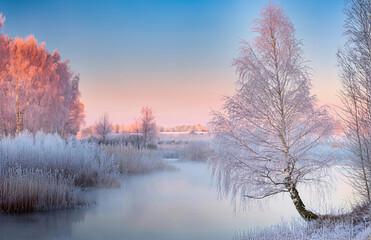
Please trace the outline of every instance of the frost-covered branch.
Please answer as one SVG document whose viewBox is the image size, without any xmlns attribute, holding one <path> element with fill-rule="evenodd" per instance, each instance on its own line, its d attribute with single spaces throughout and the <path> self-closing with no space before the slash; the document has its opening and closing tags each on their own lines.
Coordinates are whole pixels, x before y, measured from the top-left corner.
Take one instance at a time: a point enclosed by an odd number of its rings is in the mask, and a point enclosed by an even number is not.
<svg viewBox="0 0 371 240">
<path fill-rule="evenodd" d="M 293 24 L 280 8 L 276 4 L 270 3 L 262 9 L 261 18 L 255 20 L 254 32 L 257 34 L 252 43 L 241 41 L 240 56 L 234 60 L 234 65 L 239 76 L 237 83 L 235 95 L 224 98 L 224 106 L 220 112 L 213 112 L 212 129 L 214 137 L 215 155 L 211 161 L 213 171 L 219 185 L 219 189 L 222 195 L 231 194 L 233 198 L 240 196 L 243 200 L 247 198 L 260 199 L 272 196 L 281 193 L 288 192 L 301 216 L 306 219 L 316 219 L 317 215 L 307 210 L 300 198 L 297 188 L 298 184 L 311 182 L 306 176 L 313 176 L 321 169 L 326 167 L 330 158 L 327 153 L 317 154 L 318 147 L 322 145 L 332 129 L 331 120 L 325 107 L 318 107 L 316 97 L 310 93 L 311 85 L 309 70 L 303 57 L 302 45 L 301 41 L 296 39 Z"/>
</svg>

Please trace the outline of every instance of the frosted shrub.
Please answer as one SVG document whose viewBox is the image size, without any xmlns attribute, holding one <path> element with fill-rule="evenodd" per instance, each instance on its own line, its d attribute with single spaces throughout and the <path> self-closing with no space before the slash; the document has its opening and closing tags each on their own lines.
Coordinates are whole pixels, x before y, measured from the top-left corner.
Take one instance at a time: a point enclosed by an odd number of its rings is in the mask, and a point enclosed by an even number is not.
<svg viewBox="0 0 371 240">
<path fill-rule="evenodd" d="M 108 146 L 104 146 L 104 149 L 109 153 L 110 153 L 119 167 L 120 173 L 135 174 L 149 173 L 154 171 L 167 170 L 173 169 L 173 167 L 168 164 L 162 159 L 162 155 L 157 151 L 152 150 L 140 149 L 131 146 L 115 145 L 110 145 Z"/>
<path fill-rule="evenodd" d="M 206 161 L 211 153 L 210 143 L 207 141 L 195 141 L 189 143 L 182 147 L 179 153 L 179 159 L 182 160 L 204 161 Z"/>
<path fill-rule="evenodd" d="M 101 150 L 96 144 L 81 141 L 74 138 L 70 138 L 65 140 L 56 134 L 50 134 L 38 133 L 34 135 L 27 133 L 22 133 L 13 138 L 7 137 L 0 140 L 0 167 L 3 169 L 18 167 L 25 169 L 40 169 L 46 172 L 56 173 L 67 176 L 72 176 L 76 186 L 97 186 L 118 185 L 118 174 L 117 167 L 112 158 L 106 152 Z"/>
<path fill-rule="evenodd" d="M 0 211 L 7 213 L 16 213 L 64 208 L 68 208 L 83 204 L 85 203 L 78 198 L 78 191 L 74 186 L 72 177 L 63 176 L 59 173 L 46 172 L 42 170 L 38 170 L 15 168 L 9 168 L 9 169 L 1 171 L 0 180 Z"/>
</svg>

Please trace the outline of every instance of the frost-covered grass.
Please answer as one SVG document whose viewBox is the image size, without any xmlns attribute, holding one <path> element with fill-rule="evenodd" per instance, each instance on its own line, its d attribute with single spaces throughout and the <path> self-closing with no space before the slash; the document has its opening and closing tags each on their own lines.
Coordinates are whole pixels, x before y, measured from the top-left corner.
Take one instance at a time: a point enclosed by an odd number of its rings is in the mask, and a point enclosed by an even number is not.
<svg viewBox="0 0 371 240">
<path fill-rule="evenodd" d="M 164 161 L 161 153 L 155 150 L 139 149 L 131 146 L 117 145 L 102 146 L 113 158 L 116 163 L 119 167 L 120 173 L 127 174 L 140 174 L 153 172 L 155 171 L 168 170 L 175 169 Z"/>
<path fill-rule="evenodd" d="M 189 133 L 181 133 L 173 132 L 163 133 L 163 132 L 158 134 L 158 144 L 161 145 L 183 145 L 192 142 L 209 140 L 210 138 L 207 133 L 193 133 L 195 134 Z"/>
<path fill-rule="evenodd" d="M 97 144 L 77 140 L 73 138 L 66 139 L 62 139 L 59 135 L 38 133 L 34 135 L 27 133 L 22 133 L 13 138 L 7 137 L 0 139 L 0 212 L 15 213 L 66 208 L 74 207 L 85 203 L 79 197 L 79 192 L 81 187 L 101 186 L 115 186 L 119 185 L 119 176 L 118 167 L 112 157 L 104 151 Z"/>
<path fill-rule="evenodd" d="M 9 168 L 20 168 L 26 170 L 32 170 L 39 169 L 45 172 L 58 173 L 59 175 L 72 176 L 75 185 L 80 187 L 95 186 L 109 186 L 118 184 L 118 175 L 117 166 L 111 157 L 106 152 L 101 150 L 96 144 L 81 141 L 73 138 L 63 139 L 58 134 L 48 134 L 38 133 L 34 135 L 27 133 L 22 133 L 13 138 L 7 137 L 0 140 L 0 168 L 5 170 Z"/>
<path fill-rule="evenodd" d="M 0 173 L 0 211 L 7 213 L 17 213 L 64 208 L 68 208 L 84 204 L 84 202 L 79 198 L 78 191 L 74 186 L 72 177 L 66 177 L 56 173 L 46 172 L 42 170 L 35 170 L 16 168 L 11 168 Z"/>
<path fill-rule="evenodd" d="M 211 151 L 210 142 L 208 141 L 194 141 L 185 145 L 180 149 L 179 154 L 179 159 L 182 160 L 203 161 L 207 161 L 208 157 L 211 155 Z"/>
<path fill-rule="evenodd" d="M 256 239 L 289 240 L 297 240 L 341 239 L 354 239 L 365 240 L 371 239 L 370 218 L 370 204 L 360 204 L 355 206 L 349 211 L 343 210 L 331 211 L 332 213 L 324 215 L 321 215 L 319 220 L 315 220 L 308 222 L 304 221 L 302 218 L 298 219 L 295 218 L 290 222 L 284 220 L 270 227 L 258 228 L 236 234 L 235 239 L 242 240 Z"/>
<path fill-rule="evenodd" d="M 159 136 L 158 147 L 162 154 L 164 158 L 177 158 L 183 160 L 188 160 L 205 161 L 210 153 L 211 150 L 210 145 L 210 136 L 206 133 L 199 133 L 195 134 L 187 133 L 171 133 L 160 133 Z"/>
<path fill-rule="evenodd" d="M 255 239 L 264 240 L 309 240 L 332 239 L 360 239 L 358 240 L 368 239 L 367 229 L 369 223 L 363 222 L 356 224 L 351 219 L 339 221 L 325 221 L 320 223 L 316 222 L 306 222 L 301 219 L 295 219 L 290 222 L 283 221 L 273 226 L 262 228 L 256 228 L 252 230 L 243 232 L 236 234 L 235 239 L 238 240 L 250 240 Z"/>
<path fill-rule="evenodd" d="M 150 172 L 159 170 L 172 169 L 162 158 L 162 156 L 158 151 L 138 149 L 121 145 L 101 146 L 89 141 L 82 141 L 74 138 L 62 139 L 58 134 L 50 134 L 38 133 L 34 135 L 29 133 L 22 133 L 14 137 L 7 137 L 0 139 L 0 211 L 8 213 L 25 212 L 73 207 L 84 203 L 79 197 L 80 187 L 107 186 L 116 186 L 120 184 L 119 173 L 137 174 Z"/>
<path fill-rule="evenodd" d="M 163 158 L 170 159 L 179 159 L 179 155 L 180 151 L 181 148 L 173 145 L 161 145 L 161 146 L 158 151 L 159 152 L 160 152 Z"/>
</svg>

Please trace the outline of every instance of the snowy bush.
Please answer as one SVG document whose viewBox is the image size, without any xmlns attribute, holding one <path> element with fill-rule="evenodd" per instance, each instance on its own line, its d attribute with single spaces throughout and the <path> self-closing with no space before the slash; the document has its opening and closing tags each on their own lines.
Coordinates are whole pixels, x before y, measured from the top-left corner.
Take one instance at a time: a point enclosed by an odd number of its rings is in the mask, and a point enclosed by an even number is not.
<svg viewBox="0 0 371 240">
<path fill-rule="evenodd" d="M 74 138 L 62 139 L 58 134 L 45 134 L 40 132 L 34 135 L 27 133 L 20 134 L 13 138 L 7 137 L 0 140 L 0 168 L 3 169 L 18 167 L 29 170 L 38 169 L 48 172 L 72 177 L 76 186 L 109 186 L 118 184 L 117 176 L 118 176 L 117 166 L 112 159 L 106 152 L 101 150 L 96 144 L 80 141 Z"/>
<path fill-rule="evenodd" d="M 110 145 L 103 147 L 107 152 L 111 154 L 114 160 L 119 167 L 120 173 L 129 174 L 136 174 L 149 173 L 154 171 L 167 170 L 173 169 L 173 167 L 166 163 L 162 158 L 162 155 L 158 151 L 145 149 L 139 149 L 132 146 L 116 145 Z"/>
</svg>

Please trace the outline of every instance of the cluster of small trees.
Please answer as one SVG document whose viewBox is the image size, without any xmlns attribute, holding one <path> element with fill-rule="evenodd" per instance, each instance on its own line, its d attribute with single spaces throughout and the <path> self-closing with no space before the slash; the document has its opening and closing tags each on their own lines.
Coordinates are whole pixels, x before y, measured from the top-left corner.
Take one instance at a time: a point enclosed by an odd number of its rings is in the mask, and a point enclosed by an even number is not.
<svg viewBox="0 0 371 240">
<path fill-rule="evenodd" d="M 59 53 L 56 49 L 52 54 L 45 48 L 45 43 L 38 44 L 38 42 L 32 35 L 24 39 L 18 38 L 12 38 L 0 32 L 0 135 L 13 135 L 24 130 L 35 132 L 41 130 L 45 132 L 56 132 L 62 135 L 77 134 L 84 119 L 84 105 L 80 102 L 79 81 L 79 75 L 74 74 L 71 70 L 69 65 L 69 61 L 62 61 Z M 5 17 L 0 14 L 0 28 L 4 26 Z"/>
<path fill-rule="evenodd" d="M 333 124 L 326 107 L 319 107 L 315 96 L 311 94 L 311 81 L 308 67 L 303 56 L 302 42 L 296 38 L 293 24 L 278 5 L 270 2 L 262 9 L 261 17 L 254 20 L 256 37 L 251 43 L 243 41 L 240 48 L 240 56 L 234 60 L 234 65 L 239 76 L 235 95 L 226 97 L 222 111 L 213 112 L 212 128 L 215 139 L 215 155 L 211 163 L 219 184 L 219 190 L 224 195 L 232 194 L 234 198 L 238 196 L 243 200 L 250 199 L 262 199 L 281 193 L 289 194 L 298 212 L 305 220 L 324 219 L 328 217 L 317 214 L 307 209 L 300 196 L 298 186 L 304 184 L 316 184 L 325 178 L 323 169 L 329 166 L 331 154 L 320 148 L 332 132 Z M 340 114 L 347 139 L 344 145 L 351 161 L 352 175 L 357 188 L 365 198 L 366 202 L 370 203 L 371 157 L 371 0 L 351 0 L 347 2 L 345 12 L 347 16 L 345 36 L 348 40 L 338 53 L 341 83 L 343 87 L 340 97 L 345 106 Z"/>
<path fill-rule="evenodd" d="M 141 113 L 141 117 L 138 119 L 134 118 L 134 123 L 131 125 L 129 133 L 130 143 L 139 148 L 146 148 L 150 146 L 155 142 L 157 134 L 155 118 L 152 111 L 150 107 L 147 106 L 142 108 Z M 115 131 L 115 127 L 117 129 L 117 125 L 113 125 L 109 118 L 108 114 L 104 113 L 94 125 L 93 127 L 88 128 L 91 132 L 91 134 L 97 135 L 101 143 L 106 143 L 107 138 L 109 134 L 113 132 L 117 133 L 120 131 L 118 130 Z"/>
</svg>

